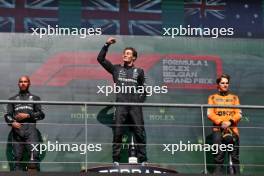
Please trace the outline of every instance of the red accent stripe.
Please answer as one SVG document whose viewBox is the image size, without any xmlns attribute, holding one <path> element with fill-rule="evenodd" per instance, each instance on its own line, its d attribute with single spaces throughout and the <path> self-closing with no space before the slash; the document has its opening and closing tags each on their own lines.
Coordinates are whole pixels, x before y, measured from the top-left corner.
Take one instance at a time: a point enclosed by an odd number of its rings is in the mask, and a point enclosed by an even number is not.
<svg viewBox="0 0 264 176">
<path fill-rule="evenodd" d="M 120 20 L 121 17 L 119 17 L 123 15 L 119 13 L 121 12 L 117 12 L 101 11 L 102 10 L 94 11 L 90 10 L 86 10 L 82 12 L 82 17 L 86 19 L 107 19 Z M 161 14 L 146 13 L 140 12 L 130 12 L 126 15 L 128 20 L 147 20 L 160 21 L 161 19 Z"/>
<path fill-rule="evenodd" d="M 129 9 L 128 0 L 124 0 L 120 1 L 120 6 L 119 10 L 120 14 L 120 34 L 123 35 L 128 35 L 129 33 L 128 22 L 129 18 L 128 17 Z"/>
<path fill-rule="evenodd" d="M 16 10 L 18 10 L 15 15 L 15 31 L 18 32 L 23 32 L 24 30 L 24 18 L 23 14 L 24 12 L 21 13 L 22 10 L 23 12 L 24 8 L 25 0 L 19 0 L 21 1 L 16 1 Z"/>
</svg>

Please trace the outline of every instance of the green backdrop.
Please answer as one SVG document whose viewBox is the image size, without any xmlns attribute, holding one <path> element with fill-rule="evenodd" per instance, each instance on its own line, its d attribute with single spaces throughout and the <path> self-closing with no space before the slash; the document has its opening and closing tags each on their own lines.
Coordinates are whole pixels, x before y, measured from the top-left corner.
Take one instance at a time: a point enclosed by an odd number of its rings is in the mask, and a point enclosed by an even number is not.
<svg viewBox="0 0 264 176">
<path fill-rule="evenodd" d="M 133 46 L 138 50 L 139 56 L 136 65 L 144 68 L 148 85 L 155 86 L 169 85 L 168 94 L 154 94 L 147 98 L 146 102 L 167 103 L 183 103 L 206 104 L 208 96 L 216 91 L 214 81 L 218 74 L 225 73 L 232 75 L 231 90 L 239 96 L 242 105 L 264 105 L 264 99 L 263 87 L 264 87 L 263 71 L 264 39 L 235 39 L 185 38 L 139 37 L 117 36 L 117 43 L 110 48 L 108 58 L 116 63 L 120 62 L 122 49 L 127 46 Z M 40 96 L 42 100 L 55 101 L 115 101 L 114 95 L 106 96 L 102 94 L 97 94 L 97 85 L 112 85 L 111 76 L 96 62 L 96 57 L 108 36 L 92 36 L 85 39 L 69 36 L 45 37 L 41 39 L 29 34 L 2 34 L 0 36 L 0 62 L 0 91 L 1 99 L 7 99 L 18 91 L 17 86 L 17 80 L 20 75 L 26 74 L 31 76 L 32 82 L 31 92 Z M 53 106 L 44 105 L 43 110 L 47 117 L 37 125 L 42 136 L 43 142 L 76 143 L 102 144 L 102 151 L 92 152 L 82 155 L 77 152 L 47 152 L 42 156 L 41 171 L 78 171 L 87 165 L 92 166 L 111 163 L 111 152 L 112 132 L 111 125 L 113 113 L 113 107 Z M 143 108 L 147 138 L 147 152 L 150 163 L 156 163 L 164 167 L 173 168 L 182 173 L 201 173 L 204 169 L 204 159 L 203 152 L 178 152 L 174 154 L 164 151 L 164 144 L 177 144 L 190 141 L 195 144 L 203 142 L 201 114 L 201 110 L 193 108 L 161 108 Z M 263 154 L 264 150 L 263 123 L 263 110 L 245 110 L 243 112 L 243 118 L 240 123 L 241 135 L 241 172 L 247 174 L 264 173 L 264 163 Z M 0 171 L 9 170 L 8 160 L 10 160 L 9 151 L 7 147 L 8 136 L 10 129 L 2 119 L 0 131 L 1 135 L 0 152 Z M 210 142 L 211 123 L 205 116 L 205 134 Z M 0 105 L 0 116 L 4 115 L 6 105 Z M 166 60 L 188 61 L 168 64 Z M 191 83 L 182 84 L 184 78 L 190 78 Z M 189 71 L 178 71 L 179 66 L 184 67 Z M 211 155 L 207 153 L 209 166 L 211 163 Z M 126 161 L 126 155 L 124 151 L 123 161 Z M 200 80 L 200 84 L 195 83 L 195 79 Z M 85 120 L 88 124 L 85 130 Z M 192 73 L 192 77 L 185 76 Z M 171 66 L 169 71 L 167 66 Z"/>
</svg>

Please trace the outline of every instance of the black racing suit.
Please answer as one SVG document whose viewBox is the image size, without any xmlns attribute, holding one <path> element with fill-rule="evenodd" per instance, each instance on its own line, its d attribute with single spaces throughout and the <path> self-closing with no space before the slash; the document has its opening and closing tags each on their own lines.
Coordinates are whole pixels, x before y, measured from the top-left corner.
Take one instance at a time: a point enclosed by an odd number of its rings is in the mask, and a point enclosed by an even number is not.
<svg viewBox="0 0 264 176">
<path fill-rule="evenodd" d="M 138 106 L 117 106 L 116 108 L 114 120 L 113 148 L 113 161 L 119 162 L 120 160 L 121 142 L 122 144 L 123 126 L 127 121 L 132 124 L 131 129 L 134 135 L 134 141 L 136 145 L 137 155 L 139 162 L 147 161 L 146 152 L 146 136 L 144 126 L 144 122 L 142 110 L 142 107 Z M 112 74 L 115 85 L 121 87 L 132 86 L 136 88 L 139 86 L 144 86 L 144 73 L 143 69 L 132 66 L 113 65 L 111 62 L 105 59 L 106 54 L 108 50 L 109 45 L 105 44 L 101 50 L 98 56 L 97 60 L 108 72 Z M 124 93 L 116 93 L 116 102 L 142 102 L 144 99 L 144 93 L 140 94 L 136 92 L 130 92 Z"/>
<path fill-rule="evenodd" d="M 12 140 L 13 152 L 14 156 L 15 166 L 14 170 L 24 170 L 20 162 L 23 158 L 24 148 L 26 148 L 30 155 L 29 157 L 32 162 L 30 167 L 36 167 L 36 169 L 39 169 L 39 164 L 36 162 L 39 162 L 39 156 L 37 151 L 33 150 L 33 146 L 31 144 L 39 143 L 39 138 L 36 127 L 36 121 L 44 119 L 45 116 L 41 109 L 41 104 L 36 104 L 29 103 L 27 104 L 7 104 L 7 112 L 4 117 L 7 123 L 11 126 L 13 122 L 17 121 L 17 122 L 22 124 L 21 128 L 12 128 Z M 40 101 L 39 97 L 31 94 L 31 93 L 27 91 L 25 92 L 20 92 L 16 95 L 8 99 L 10 100 L 33 101 Z M 27 118 L 20 121 L 16 120 L 15 117 L 18 113 L 26 113 L 30 115 L 30 118 Z"/>
</svg>

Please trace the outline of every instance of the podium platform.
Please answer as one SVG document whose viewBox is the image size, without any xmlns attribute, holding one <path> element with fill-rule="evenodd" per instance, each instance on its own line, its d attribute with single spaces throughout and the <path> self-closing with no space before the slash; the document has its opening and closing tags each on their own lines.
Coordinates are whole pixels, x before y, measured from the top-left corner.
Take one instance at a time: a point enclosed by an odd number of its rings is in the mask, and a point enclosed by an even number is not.
<svg viewBox="0 0 264 176">
<path fill-rule="evenodd" d="M 118 166 L 110 165 L 94 167 L 87 170 L 88 172 L 105 173 L 120 173 L 125 174 L 123 173 L 132 174 L 162 174 L 169 173 L 175 174 L 179 173 L 175 170 L 164 168 L 160 167 L 156 165 L 151 165 L 147 164 L 143 165 L 139 164 L 121 164 Z"/>
<path fill-rule="evenodd" d="M 146 165 L 137 164 L 133 164 L 123 163 L 116 166 L 112 164 L 95 166 L 87 169 L 88 170 L 83 170 L 79 172 L 38 172 L 34 171 L 22 172 L 16 171 L 18 172 L 0 172 L 0 176 L 52 176 L 91 176 L 112 175 L 142 175 L 163 174 L 177 174 L 178 172 L 174 170 L 160 167 L 161 166 L 154 165 L 144 164 Z"/>
<path fill-rule="evenodd" d="M 128 173 L 103 173 L 93 172 L 87 171 L 89 172 L 0 172 L 0 176 L 120 176 L 132 176 L 130 175 L 137 176 L 151 176 L 154 174 L 148 173 L 132 173 L 134 174 Z M 158 173 L 154 175 L 156 175 L 177 176 L 209 176 L 212 174 L 200 174 L 176 173 L 172 173 L 158 174 Z M 254 176 L 252 175 L 242 175 L 245 176 Z M 218 175 L 221 176 L 223 175 Z M 99 168 L 101 168 L 100 166 Z"/>
</svg>

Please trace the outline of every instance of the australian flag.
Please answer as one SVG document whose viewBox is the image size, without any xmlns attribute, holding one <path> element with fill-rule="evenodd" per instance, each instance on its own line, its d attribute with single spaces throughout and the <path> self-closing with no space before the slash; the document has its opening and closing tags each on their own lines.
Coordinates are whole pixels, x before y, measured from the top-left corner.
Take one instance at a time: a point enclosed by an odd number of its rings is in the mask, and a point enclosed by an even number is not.
<svg viewBox="0 0 264 176">
<path fill-rule="evenodd" d="M 5 0 L 1 0 L 0 3 L 0 31 L 5 32 L 31 32 L 30 28 L 32 27 L 36 28 L 37 27 L 46 27 L 49 25 L 54 26 L 59 23 L 58 22 L 58 0 Z"/>
<path fill-rule="evenodd" d="M 161 18 L 161 0 L 155 0 L 151 1 L 147 0 L 101 0 L 82 0 L 82 7 L 82 27 L 98 27 L 102 28 L 103 34 L 110 34 L 133 35 L 160 35 L 162 23 Z"/>
<path fill-rule="evenodd" d="M 253 0 L 247 1 L 239 0 L 241 1 L 221 0 L 186 0 L 184 5 L 185 9 L 185 25 L 189 25 L 192 27 L 199 27 L 203 28 L 207 27 L 212 28 L 219 28 L 223 27 L 226 28 L 234 28 L 234 37 L 264 37 L 263 20 L 262 15 L 263 17 L 262 0 Z"/>
</svg>

